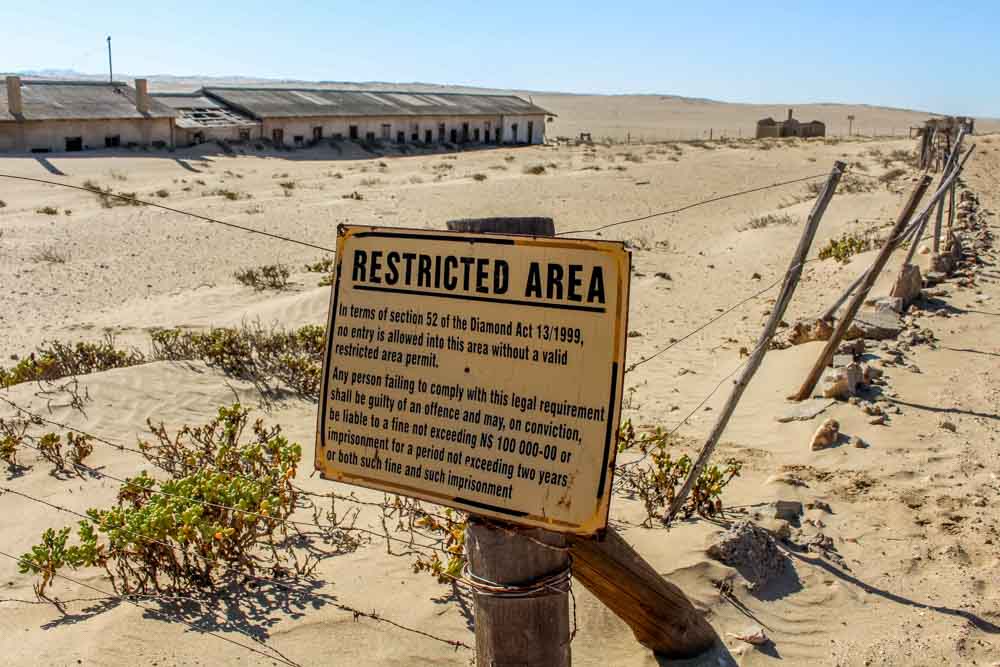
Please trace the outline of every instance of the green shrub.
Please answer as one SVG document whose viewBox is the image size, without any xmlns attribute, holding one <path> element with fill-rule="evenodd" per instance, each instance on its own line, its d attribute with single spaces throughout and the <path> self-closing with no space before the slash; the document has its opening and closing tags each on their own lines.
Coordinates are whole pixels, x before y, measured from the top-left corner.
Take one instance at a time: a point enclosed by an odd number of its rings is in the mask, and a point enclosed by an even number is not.
<svg viewBox="0 0 1000 667">
<path fill-rule="evenodd" d="M 168 329 L 156 331 L 152 333 L 153 358 L 165 360 L 201 360 L 230 374 L 267 387 L 276 382 L 281 382 L 301 395 L 314 398 L 318 396 L 321 381 L 325 335 L 325 327 L 308 325 L 294 331 L 266 330 L 258 325 L 245 325 L 240 328 L 216 328 L 203 332 Z"/>
<path fill-rule="evenodd" d="M 34 589 L 40 598 L 59 569 L 101 566 L 107 571 L 116 590 L 123 592 L 197 591 L 219 586 L 226 576 L 265 574 L 278 577 L 292 566 L 301 573 L 302 569 L 292 550 L 284 521 L 293 513 L 298 495 L 292 482 L 301 459 L 301 446 L 286 439 L 278 426 L 268 428 L 258 419 L 245 439 L 249 412 L 237 404 L 219 410 L 216 419 L 201 427 L 185 426 L 174 436 L 150 422 L 153 438 L 139 443 L 146 458 L 170 475 L 165 481 L 152 478 L 145 472 L 124 482 L 112 507 L 87 510 L 88 519 L 77 524 L 76 544 L 68 545 L 70 528 L 45 530 L 39 543 L 21 558 L 21 572 L 40 575 Z"/>
<path fill-rule="evenodd" d="M 630 420 L 626 420 L 619 429 L 617 443 L 620 452 L 636 449 L 644 458 L 631 464 L 619 465 L 616 470 L 618 489 L 627 496 L 639 498 L 643 503 L 647 516 L 644 525 L 651 526 L 654 519 L 662 516 L 671 507 L 681 486 L 692 469 L 693 462 L 686 453 L 674 459 L 667 450 L 677 444 L 672 435 L 658 427 L 650 433 L 637 434 Z M 720 514 L 723 508 L 722 494 L 726 486 L 736 477 L 740 475 L 743 463 L 731 458 L 721 467 L 714 465 L 705 467 L 694 484 L 680 512 L 686 518 L 695 514 L 710 517 Z"/>
<path fill-rule="evenodd" d="M 832 239 L 819 250 L 818 257 L 823 260 L 832 258 L 842 263 L 848 262 L 850 258 L 859 253 L 868 251 L 874 248 L 878 239 L 873 229 L 863 232 L 847 232 L 837 239 Z"/>
<path fill-rule="evenodd" d="M 285 265 L 277 264 L 244 269 L 236 272 L 234 276 L 240 284 L 259 290 L 271 289 L 278 290 L 287 289 L 289 282 L 290 271 Z"/>
<path fill-rule="evenodd" d="M 38 381 L 51 381 L 64 377 L 81 375 L 140 364 L 146 361 L 144 355 L 136 350 L 121 350 L 116 348 L 113 337 L 108 336 L 100 343 L 82 342 L 70 344 L 55 341 L 45 342 L 34 352 L 9 369 L 0 367 L 0 386 L 6 387 L 25 382 Z"/>
</svg>

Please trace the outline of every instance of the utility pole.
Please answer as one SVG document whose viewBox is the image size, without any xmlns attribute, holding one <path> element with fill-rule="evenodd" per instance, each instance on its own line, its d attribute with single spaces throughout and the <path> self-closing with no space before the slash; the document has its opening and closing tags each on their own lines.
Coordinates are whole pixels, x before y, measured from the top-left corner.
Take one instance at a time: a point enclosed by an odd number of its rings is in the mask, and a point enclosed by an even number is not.
<svg viewBox="0 0 1000 667">
<path fill-rule="evenodd" d="M 112 54 L 111 47 L 111 38 L 109 35 L 107 38 L 108 52 L 109 74 L 109 83 L 113 82 Z"/>
</svg>

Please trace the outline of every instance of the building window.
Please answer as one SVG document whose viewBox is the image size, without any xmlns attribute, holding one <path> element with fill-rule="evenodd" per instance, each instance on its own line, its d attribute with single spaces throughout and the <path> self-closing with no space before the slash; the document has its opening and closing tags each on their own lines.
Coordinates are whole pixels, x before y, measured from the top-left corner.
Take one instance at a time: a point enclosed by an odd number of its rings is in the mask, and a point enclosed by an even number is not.
<svg viewBox="0 0 1000 667">
<path fill-rule="evenodd" d="M 323 137 L 323 130 L 322 126 L 318 126 L 313 128 L 313 141 L 317 143 L 321 141 Z"/>
<path fill-rule="evenodd" d="M 370 143 L 374 143 L 375 141 L 375 133 L 370 131 L 366 133 L 365 138 L 366 142 Z"/>
<path fill-rule="evenodd" d="M 468 143 L 470 136 L 470 132 L 469 123 L 462 123 L 462 143 Z"/>
<path fill-rule="evenodd" d="M 391 124 L 381 124 L 381 138 L 387 141 L 390 139 L 391 133 Z"/>
<path fill-rule="evenodd" d="M 490 142 L 491 130 L 491 122 L 487 120 L 484 124 L 484 139 L 486 142 Z"/>
<path fill-rule="evenodd" d="M 283 133 L 283 129 L 277 128 L 272 130 L 272 139 L 275 146 L 282 146 L 284 143 Z"/>
<path fill-rule="evenodd" d="M 438 140 L 443 143 L 445 141 L 446 131 L 446 127 L 444 123 L 439 123 L 438 128 Z"/>
<path fill-rule="evenodd" d="M 109 148 L 120 147 L 120 135 L 105 136 L 105 147 Z"/>
<path fill-rule="evenodd" d="M 458 141 L 458 133 L 457 129 L 453 128 L 450 131 L 450 142 L 455 145 Z"/>
<path fill-rule="evenodd" d="M 303 146 L 304 142 L 304 136 L 302 135 L 294 135 L 293 139 L 295 147 L 299 147 Z"/>
<path fill-rule="evenodd" d="M 480 141 L 480 129 L 478 128 L 474 128 L 473 133 L 473 138 L 474 142 L 479 143 Z"/>
<path fill-rule="evenodd" d="M 357 140 L 359 136 L 358 129 L 358 125 L 349 125 L 349 138 L 352 140 Z"/>
<path fill-rule="evenodd" d="M 419 132 L 420 128 L 418 123 L 414 123 L 412 126 L 411 141 L 415 142 L 419 141 Z"/>
<path fill-rule="evenodd" d="M 83 148 L 82 137 L 65 137 L 65 151 L 81 151 Z"/>
<path fill-rule="evenodd" d="M 251 133 L 249 129 L 239 129 L 239 141 L 246 142 L 250 141 Z"/>
<path fill-rule="evenodd" d="M 425 143 L 429 144 L 432 143 L 433 139 L 433 133 L 431 129 L 427 129 L 426 131 L 425 129 Z"/>
<path fill-rule="evenodd" d="M 404 144 L 405 142 L 405 132 L 401 130 L 397 132 L 396 141 L 399 144 Z"/>
<path fill-rule="evenodd" d="M 517 143 L 519 139 L 518 138 L 518 124 L 514 122 L 511 126 L 511 139 L 513 143 Z"/>
</svg>

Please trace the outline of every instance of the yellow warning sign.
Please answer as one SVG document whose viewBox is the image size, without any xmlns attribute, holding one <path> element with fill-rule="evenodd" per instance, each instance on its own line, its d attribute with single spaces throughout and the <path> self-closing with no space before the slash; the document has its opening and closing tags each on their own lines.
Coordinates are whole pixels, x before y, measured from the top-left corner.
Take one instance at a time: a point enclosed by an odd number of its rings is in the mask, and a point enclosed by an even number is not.
<svg viewBox="0 0 1000 667">
<path fill-rule="evenodd" d="M 339 231 L 319 416 L 315 466 L 325 478 L 418 498 L 499 519 L 565 532 L 591 534 L 606 526 L 614 464 L 621 395 L 631 258 L 620 243 L 502 235 L 342 226 Z"/>
</svg>

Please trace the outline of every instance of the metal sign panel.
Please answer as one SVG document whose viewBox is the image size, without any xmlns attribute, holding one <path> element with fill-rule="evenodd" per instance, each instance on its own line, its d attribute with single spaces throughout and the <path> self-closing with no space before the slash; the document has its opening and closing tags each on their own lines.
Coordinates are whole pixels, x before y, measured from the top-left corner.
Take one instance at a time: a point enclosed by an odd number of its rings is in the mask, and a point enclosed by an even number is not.
<svg viewBox="0 0 1000 667">
<path fill-rule="evenodd" d="M 621 243 L 553 238 L 343 226 L 339 230 L 314 465 L 324 478 L 422 499 L 493 518 L 570 533 L 591 534 L 606 527 L 616 449 L 626 337 L 630 258 Z"/>
</svg>

